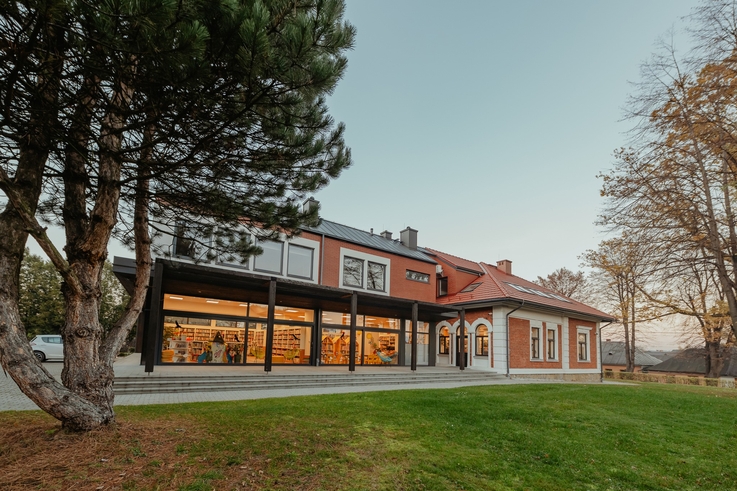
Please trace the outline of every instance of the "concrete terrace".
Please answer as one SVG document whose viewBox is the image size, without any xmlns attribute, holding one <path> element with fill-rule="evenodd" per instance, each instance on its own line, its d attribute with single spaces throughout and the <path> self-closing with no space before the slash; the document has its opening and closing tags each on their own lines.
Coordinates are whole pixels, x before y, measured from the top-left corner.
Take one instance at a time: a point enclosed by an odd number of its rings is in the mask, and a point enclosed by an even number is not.
<svg viewBox="0 0 737 491">
<path fill-rule="evenodd" d="M 409 367 L 357 367 L 352 375 L 346 366 L 288 366 L 276 365 L 270 374 L 265 373 L 262 366 L 196 365 L 156 366 L 153 373 L 145 374 L 139 354 L 119 358 L 115 363 L 116 385 L 115 406 L 259 399 L 264 398 L 354 392 L 458 387 L 476 385 L 535 383 L 530 380 L 511 380 L 499 374 L 468 368 L 462 372 L 457 367 L 421 367 L 413 374 Z M 9 376 L 0 373 L 0 411 L 38 409 L 36 405 L 21 392 Z M 47 362 L 43 366 L 59 381 L 63 362 Z"/>
</svg>

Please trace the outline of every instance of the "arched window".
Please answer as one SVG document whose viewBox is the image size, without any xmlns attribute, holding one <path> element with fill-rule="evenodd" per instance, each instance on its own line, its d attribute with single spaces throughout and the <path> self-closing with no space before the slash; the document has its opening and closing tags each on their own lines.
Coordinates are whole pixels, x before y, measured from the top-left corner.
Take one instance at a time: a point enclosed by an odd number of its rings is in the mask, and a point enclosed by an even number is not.
<svg viewBox="0 0 737 491">
<path fill-rule="evenodd" d="M 476 330 L 475 345 L 475 356 L 488 356 L 489 346 L 488 328 L 483 325 L 479 325 Z"/>
<path fill-rule="evenodd" d="M 447 327 L 443 327 L 440 331 L 439 338 L 439 354 L 449 354 L 449 333 Z"/>
</svg>

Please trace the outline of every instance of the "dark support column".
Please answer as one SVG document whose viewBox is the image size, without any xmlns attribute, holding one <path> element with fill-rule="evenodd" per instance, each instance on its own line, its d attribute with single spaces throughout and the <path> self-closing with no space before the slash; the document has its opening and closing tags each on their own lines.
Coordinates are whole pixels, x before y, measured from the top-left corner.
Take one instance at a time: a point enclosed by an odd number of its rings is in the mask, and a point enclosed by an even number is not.
<svg viewBox="0 0 737 491">
<path fill-rule="evenodd" d="M 264 368 L 265 372 L 270 372 L 272 368 L 272 358 L 273 346 L 274 326 L 276 293 L 276 279 L 272 277 L 269 285 L 268 306 L 267 329 L 266 338 L 265 363 Z"/>
<path fill-rule="evenodd" d="M 349 340 L 350 344 L 349 351 L 349 372 L 355 372 L 356 344 L 356 335 L 357 313 L 357 293 L 354 291 L 351 298 L 351 308 L 350 333 Z"/>
<path fill-rule="evenodd" d="M 412 306 L 411 334 L 412 343 L 411 344 L 411 370 L 414 372 L 417 368 L 417 334 L 418 312 L 418 303 L 414 302 Z"/>
<path fill-rule="evenodd" d="M 437 323 L 431 321 L 429 328 L 429 343 L 428 345 L 429 353 L 428 366 L 436 366 L 437 340 Z"/>
<path fill-rule="evenodd" d="M 458 338 L 459 346 L 459 364 L 460 370 L 465 370 L 465 338 L 466 334 L 465 327 L 465 309 L 461 309 L 460 312 L 459 335 L 459 340 Z"/>
<path fill-rule="evenodd" d="M 311 340 L 312 338 L 311 353 L 311 365 L 319 365 L 321 362 L 321 354 L 322 348 L 321 343 L 322 339 L 321 332 L 321 321 L 322 309 L 317 308 L 314 312 L 315 326 L 314 324 Z"/>
<path fill-rule="evenodd" d="M 164 265 L 157 261 L 154 265 L 154 274 L 153 283 L 151 289 L 151 306 L 148 321 L 148 329 L 146 335 L 145 364 L 145 372 L 149 373 L 153 372 L 155 363 L 157 358 L 157 349 L 160 349 L 160 343 L 161 331 L 163 326 L 162 319 L 162 304 L 163 300 L 162 295 L 163 269 Z"/>
<path fill-rule="evenodd" d="M 411 332 L 411 328 L 408 327 L 410 321 L 401 317 L 399 320 L 400 325 L 399 342 L 397 348 L 398 356 L 397 362 L 398 366 L 403 366 L 407 365 L 406 361 L 406 341 L 408 333 Z"/>
</svg>

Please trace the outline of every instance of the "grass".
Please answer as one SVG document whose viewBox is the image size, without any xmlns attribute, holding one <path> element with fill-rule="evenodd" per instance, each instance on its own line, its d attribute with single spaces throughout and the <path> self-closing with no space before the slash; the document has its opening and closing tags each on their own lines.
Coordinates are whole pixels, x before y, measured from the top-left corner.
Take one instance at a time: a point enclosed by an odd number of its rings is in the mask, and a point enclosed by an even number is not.
<svg viewBox="0 0 737 491">
<path fill-rule="evenodd" d="M 397 490 L 586 490 L 737 489 L 737 395 L 734 390 L 705 387 L 651 385 L 610 386 L 557 384 L 475 387 L 445 390 L 395 391 L 231 402 L 119 407 L 117 426 L 81 436 L 60 431 L 58 422 L 39 412 L 0 412 L 0 474 L 4 489 L 245 490 Z"/>
</svg>

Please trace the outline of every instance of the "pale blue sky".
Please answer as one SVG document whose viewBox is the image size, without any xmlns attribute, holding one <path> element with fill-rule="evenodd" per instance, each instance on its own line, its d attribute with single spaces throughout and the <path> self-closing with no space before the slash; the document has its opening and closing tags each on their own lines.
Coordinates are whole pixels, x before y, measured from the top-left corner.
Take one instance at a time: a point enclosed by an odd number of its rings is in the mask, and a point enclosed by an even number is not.
<svg viewBox="0 0 737 491">
<path fill-rule="evenodd" d="M 580 253 L 596 246 L 603 236 L 593 223 L 601 206 L 599 174 L 612 164 L 612 151 L 626 144 L 630 122 L 622 122 L 623 109 L 642 62 L 650 57 L 658 37 L 662 37 L 698 4 L 698 0 L 512 1 L 347 0 L 347 18 L 358 30 L 355 49 L 348 54 L 349 69 L 329 102 L 332 115 L 347 125 L 346 140 L 353 153 L 354 166 L 316 196 L 322 203 L 322 217 L 366 230 L 398 232 L 408 225 L 419 230 L 419 244 L 478 261 L 512 260 L 514 273 L 531 280 L 564 266 L 577 271 Z"/>
</svg>

